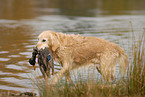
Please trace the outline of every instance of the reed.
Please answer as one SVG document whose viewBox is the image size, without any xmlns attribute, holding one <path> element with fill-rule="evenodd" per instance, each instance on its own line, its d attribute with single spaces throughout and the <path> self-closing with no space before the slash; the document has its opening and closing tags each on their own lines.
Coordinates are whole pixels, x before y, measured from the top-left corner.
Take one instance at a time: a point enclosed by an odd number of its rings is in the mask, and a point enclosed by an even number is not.
<svg viewBox="0 0 145 97">
<path fill-rule="evenodd" d="M 134 43 L 132 51 L 132 62 L 131 60 L 127 75 L 128 81 L 127 87 L 128 89 L 128 94 L 131 95 L 140 95 L 140 96 L 145 94 L 145 50 L 144 52 L 145 48 L 145 44 L 144 46 L 145 42 L 144 37 L 145 34 L 143 33 L 141 37 L 138 40 L 137 44 Z"/>
</svg>

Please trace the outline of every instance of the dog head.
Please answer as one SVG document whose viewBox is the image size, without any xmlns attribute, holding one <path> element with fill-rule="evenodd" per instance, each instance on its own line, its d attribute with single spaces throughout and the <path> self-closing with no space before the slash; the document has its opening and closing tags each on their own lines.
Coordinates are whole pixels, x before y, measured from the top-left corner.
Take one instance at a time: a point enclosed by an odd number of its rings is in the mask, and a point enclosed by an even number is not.
<svg viewBox="0 0 145 97">
<path fill-rule="evenodd" d="M 41 33 L 38 37 L 38 42 L 36 46 L 39 50 L 41 49 L 48 48 L 52 50 L 53 51 L 54 51 L 58 48 L 60 44 L 58 40 L 58 36 L 57 36 L 56 32 L 50 31 L 45 31 Z"/>
</svg>

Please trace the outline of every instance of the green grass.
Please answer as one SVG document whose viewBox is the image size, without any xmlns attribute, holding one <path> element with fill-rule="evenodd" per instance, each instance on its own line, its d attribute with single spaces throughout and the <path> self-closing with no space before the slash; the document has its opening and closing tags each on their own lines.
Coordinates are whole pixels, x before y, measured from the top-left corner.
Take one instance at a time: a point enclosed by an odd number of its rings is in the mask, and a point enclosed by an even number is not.
<svg viewBox="0 0 145 97">
<path fill-rule="evenodd" d="M 145 97 L 145 67 L 144 62 L 145 64 L 145 57 L 144 59 L 145 54 L 144 53 L 145 47 L 144 43 L 145 43 L 144 37 L 141 37 L 138 41 L 138 43 L 137 44 L 133 44 L 133 49 L 132 51 L 133 53 L 131 57 L 133 58 L 131 59 L 130 60 L 130 64 L 128 68 L 127 75 L 127 77 L 117 80 L 116 81 L 111 83 L 107 82 L 104 82 L 103 79 L 100 78 L 99 80 L 92 80 L 84 81 L 80 73 L 80 76 L 76 78 L 76 81 L 69 81 L 71 82 L 64 81 L 59 83 L 55 85 L 49 85 L 43 81 L 36 83 L 36 84 L 38 88 L 40 97 Z M 141 36 L 144 36 L 144 32 L 143 35 Z"/>
</svg>

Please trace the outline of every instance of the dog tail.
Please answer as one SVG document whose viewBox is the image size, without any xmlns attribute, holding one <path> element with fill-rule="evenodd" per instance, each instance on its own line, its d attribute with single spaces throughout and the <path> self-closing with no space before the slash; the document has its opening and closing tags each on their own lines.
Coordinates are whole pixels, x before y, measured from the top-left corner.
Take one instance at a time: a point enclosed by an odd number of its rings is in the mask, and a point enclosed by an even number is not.
<svg viewBox="0 0 145 97">
<path fill-rule="evenodd" d="M 128 57 L 126 53 L 124 52 L 120 54 L 119 60 L 120 72 L 123 77 L 125 74 L 129 63 L 128 62 Z"/>
</svg>

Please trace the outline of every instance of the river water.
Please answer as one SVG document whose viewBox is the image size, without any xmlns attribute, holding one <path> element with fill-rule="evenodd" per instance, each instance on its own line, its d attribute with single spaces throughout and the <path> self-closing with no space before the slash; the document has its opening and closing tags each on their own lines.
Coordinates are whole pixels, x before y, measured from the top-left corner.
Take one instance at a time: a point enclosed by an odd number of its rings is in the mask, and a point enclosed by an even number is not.
<svg viewBox="0 0 145 97">
<path fill-rule="evenodd" d="M 132 36 L 134 32 L 135 39 L 139 38 L 140 33 L 143 33 L 145 28 L 145 5 L 144 7 L 145 1 L 143 0 L 118 0 L 114 1 L 110 0 L 54 0 L 1 0 L 0 3 L 0 90 L 23 91 L 32 91 L 33 89 L 33 76 L 37 77 L 41 76 L 38 66 L 35 72 L 30 64 L 29 66 L 28 60 L 31 56 L 32 50 L 37 42 L 37 37 L 42 31 L 49 30 L 71 34 L 80 34 L 84 36 L 91 36 L 103 38 L 112 42 L 116 43 L 124 49 L 129 56 L 131 52 Z M 55 66 L 55 68 L 62 68 L 59 66 Z M 34 89 L 36 91 L 38 89 Z"/>
</svg>

